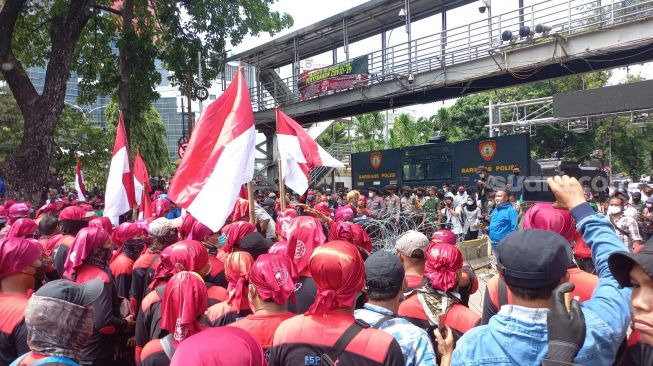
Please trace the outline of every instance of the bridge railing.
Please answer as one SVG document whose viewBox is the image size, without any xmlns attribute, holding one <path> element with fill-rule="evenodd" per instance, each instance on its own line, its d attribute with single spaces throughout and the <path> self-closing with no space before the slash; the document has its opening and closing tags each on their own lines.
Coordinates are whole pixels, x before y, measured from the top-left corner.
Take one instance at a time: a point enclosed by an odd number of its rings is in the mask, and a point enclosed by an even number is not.
<svg viewBox="0 0 653 366">
<path fill-rule="evenodd" d="M 371 75 L 367 85 L 393 80 L 404 82 L 407 75 L 416 74 L 439 69 L 443 70 L 448 66 L 467 62 L 488 56 L 490 50 L 527 47 L 540 42 L 551 41 L 549 36 L 534 33 L 538 25 L 543 25 L 549 34 L 565 36 L 607 28 L 615 25 L 639 20 L 653 16 L 653 0 L 546 0 L 522 8 L 433 34 L 385 48 L 368 54 L 368 68 Z M 250 88 L 254 110 L 259 111 L 273 108 L 277 105 L 286 105 L 302 101 L 295 77 L 289 77 L 270 84 L 262 84 L 260 92 L 256 86 Z M 519 30 L 522 25 L 528 27 L 533 32 L 532 36 L 520 37 Z M 501 39 L 504 31 L 511 31 L 515 39 L 506 41 Z M 470 77 L 479 76 L 478 72 L 471 68 L 466 71 Z M 342 90 L 319 94 L 316 98 L 343 91 Z M 415 83 L 412 88 L 420 88 Z M 355 88 L 366 86 L 357 84 Z M 524 78 L 529 75 L 517 75 Z"/>
</svg>

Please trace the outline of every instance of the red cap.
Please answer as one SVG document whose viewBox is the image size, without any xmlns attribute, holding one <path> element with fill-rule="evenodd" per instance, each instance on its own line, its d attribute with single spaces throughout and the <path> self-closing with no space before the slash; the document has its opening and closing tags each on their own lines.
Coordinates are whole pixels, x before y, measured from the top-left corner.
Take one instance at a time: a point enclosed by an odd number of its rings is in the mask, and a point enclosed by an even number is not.
<svg viewBox="0 0 653 366">
<path fill-rule="evenodd" d="M 70 206 L 65 208 L 60 212 L 59 217 L 60 221 L 61 220 L 84 221 L 89 220 L 91 215 L 85 210 L 81 207 L 77 206 Z"/>
<path fill-rule="evenodd" d="M 432 234 L 431 241 L 436 243 L 439 242 L 451 245 L 456 245 L 456 240 L 457 242 L 456 236 L 452 231 L 444 229 L 440 229 Z"/>
</svg>

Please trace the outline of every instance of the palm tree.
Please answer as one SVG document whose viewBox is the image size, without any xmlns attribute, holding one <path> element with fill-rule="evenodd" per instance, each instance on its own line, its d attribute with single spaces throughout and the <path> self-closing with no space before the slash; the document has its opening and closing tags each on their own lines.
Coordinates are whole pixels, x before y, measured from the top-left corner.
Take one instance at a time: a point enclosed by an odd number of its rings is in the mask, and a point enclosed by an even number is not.
<svg viewBox="0 0 653 366">
<path fill-rule="evenodd" d="M 354 129 L 356 140 L 354 144 L 355 149 L 359 152 L 380 149 L 383 145 L 383 137 L 384 119 L 380 112 L 372 112 L 374 113 L 365 114 L 355 117 L 354 124 Z"/>
</svg>

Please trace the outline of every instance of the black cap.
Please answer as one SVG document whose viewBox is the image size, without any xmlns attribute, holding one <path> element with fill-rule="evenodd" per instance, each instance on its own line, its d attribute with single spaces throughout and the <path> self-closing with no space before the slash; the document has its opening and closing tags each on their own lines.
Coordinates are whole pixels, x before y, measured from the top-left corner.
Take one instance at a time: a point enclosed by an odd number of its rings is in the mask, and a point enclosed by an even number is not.
<svg viewBox="0 0 653 366">
<path fill-rule="evenodd" d="M 551 285 L 561 280 L 573 260 L 573 254 L 567 240 L 559 234 L 550 231 L 533 229 L 513 233 L 500 241 L 497 247 L 497 268 L 508 285 L 527 288 L 535 289 Z"/>
<path fill-rule="evenodd" d="M 402 188 L 402 191 L 410 191 L 413 189 L 410 186 L 406 185 L 405 184 Z"/>
<path fill-rule="evenodd" d="M 274 244 L 270 239 L 267 239 L 262 235 L 258 232 L 253 232 L 246 235 L 240 240 L 238 245 L 241 251 L 245 251 L 251 254 L 254 259 L 258 258 L 262 254 L 267 253 L 269 248 Z"/>
<path fill-rule="evenodd" d="M 405 273 L 402 263 L 396 255 L 386 251 L 377 251 L 371 255 L 365 260 L 366 286 L 366 290 L 376 290 L 381 292 L 396 291 L 403 287 Z"/>
<path fill-rule="evenodd" d="M 37 296 L 53 298 L 63 300 L 67 302 L 82 306 L 86 306 L 92 304 L 102 294 L 104 283 L 99 279 L 92 280 L 80 285 L 68 280 L 61 279 L 53 281 L 47 283 L 33 294 Z"/>
<path fill-rule="evenodd" d="M 645 247 L 637 253 L 621 252 L 613 253 L 608 260 L 609 267 L 613 275 L 621 287 L 631 287 L 630 272 L 636 262 L 649 277 L 653 279 L 653 238 L 648 240 Z"/>
<path fill-rule="evenodd" d="M 380 193 L 380 189 L 377 187 L 372 186 L 372 188 L 371 186 L 368 190 L 371 192 L 373 192 Z"/>
</svg>

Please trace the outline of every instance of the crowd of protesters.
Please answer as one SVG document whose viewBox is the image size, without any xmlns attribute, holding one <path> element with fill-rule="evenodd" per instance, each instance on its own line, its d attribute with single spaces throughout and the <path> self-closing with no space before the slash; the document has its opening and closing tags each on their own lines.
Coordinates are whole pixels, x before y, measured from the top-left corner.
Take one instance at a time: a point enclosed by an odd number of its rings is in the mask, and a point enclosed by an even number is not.
<svg viewBox="0 0 653 366">
<path fill-rule="evenodd" d="M 216 232 L 177 208 L 165 195 L 165 180 L 154 183 L 152 216 L 137 218 L 125 214 L 117 228 L 101 215 L 102 203 L 96 196 L 85 203 L 56 189 L 49 191 L 45 204 L 37 210 L 26 202 L 3 201 L 0 217 L 0 365 L 253 365 L 468 365 L 493 364 L 532 365 L 653 365 L 653 243 L 645 221 L 653 215 L 653 196 L 647 186 L 635 194 L 615 190 L 605 205 L 596 203 L 573 177 L 554 177 L 548 181 L 557 203 L 523 203 L 518 178 L 507 188 L 498 188 L 482 166 L 475 186 L 409 187 L 388 186 L 367 191 L 312 189 L 300 197 L 264 190 L 257 191 L 252 221 L 248 200 L 239 198 L 226 225 Z M 479 279 L 456 244 L 488 236 L 497 274 L 486 282 L 481 314 L 469 306 L 470 296 L 479 290 Z M 386 220 L 388 225 L 412 226 L 395 239 L 392 248 L 374 247 L 363 221 L 370 218 Z"/>
</svg>

